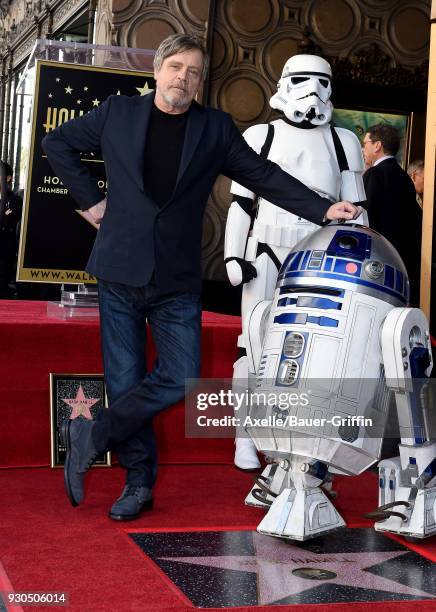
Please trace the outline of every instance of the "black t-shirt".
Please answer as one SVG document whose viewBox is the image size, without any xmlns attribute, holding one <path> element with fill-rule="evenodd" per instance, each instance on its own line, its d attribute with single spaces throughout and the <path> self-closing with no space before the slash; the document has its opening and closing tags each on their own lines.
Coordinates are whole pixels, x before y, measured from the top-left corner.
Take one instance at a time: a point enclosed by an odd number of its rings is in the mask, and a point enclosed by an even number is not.
<svg viewBox="0 0 436 612">
<path fill-rule="evenodd" d="M 146 138 L 144 172 L 144 179 L 145 189 L 157 204 L 161 207 L 170 199 L 176 183 L 184 141 L 188 111 L 181 114 L 171 114 L 163 112 L 153 105 Z"/>
</svg>

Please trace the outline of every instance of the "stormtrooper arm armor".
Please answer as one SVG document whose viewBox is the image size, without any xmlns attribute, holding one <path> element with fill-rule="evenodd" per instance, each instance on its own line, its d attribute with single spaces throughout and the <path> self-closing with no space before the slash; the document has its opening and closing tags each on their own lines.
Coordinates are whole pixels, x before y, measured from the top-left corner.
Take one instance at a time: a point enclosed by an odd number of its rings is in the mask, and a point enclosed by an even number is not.
<svg viewBox="0 0 436 612">
<path fill-rule="evenodd" d="M 245 211 L 252 202 L 250 199 L 236 196 L 229 209 L 226 226 L 225 235 L 224 255 L 225 259 L 227 273 L 230 283 L 234 286 L 247 282 L 256 276 L 256 271 L 254 267 L 244 259 L 246 245 L 250 227 L 251 219 L 249 213 Z"/>
<path fill-rule="evenodd" d="M 256 194 L 233 180 L 230 190 L 234 197 L 228 212 L 225 234 L 224 255 L 228 277 L 232 286 L 247 282 L 256 276 L 256 271 L 253 265 L 244 259 L 251 222 L 251 210 Z M 268 129 L 267 124 L 261 124 L 247 129 L 243 135 L 248 144 L 258 153 L 259 153 L 265 141 Z"/>
<path fill-rule="evenodd" d="M 349 167 L 349 170 L 345 170 L 341 172 L 341 181 L 340 198 L 354 203 L 362 202 L 366 200 L 366 196 L 363 183 L 362 175 L 364 168 L 364 164 L 360 142 L 352 131 L 341 128 L 335 128 L 343 146 Z M 368 225 L 368 218 L 366 210 L 362 210 L 361 214 L 354 222 L 359 224 Z"/>
</svg>

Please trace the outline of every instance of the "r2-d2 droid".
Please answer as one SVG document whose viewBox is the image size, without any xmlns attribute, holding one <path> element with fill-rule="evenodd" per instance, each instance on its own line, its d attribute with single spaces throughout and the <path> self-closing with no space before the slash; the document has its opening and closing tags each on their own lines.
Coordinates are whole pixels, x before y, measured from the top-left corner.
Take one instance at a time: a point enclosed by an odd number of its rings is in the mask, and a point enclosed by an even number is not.
<svg viewBox="0 0 436 612">
<path fill-rule="evenodd" d="M 378 460 L 387 419 L 389 402 L 394 394 L 401 438 L 400 457 L 380 462 L 380 487 L 375 529 L 421 538 L 436 533 L 436 449 L 433 408 L 426 406 L 424 381 L 430 374 L 432 363 L 427 320 L 420 310 L 406 307 L 409 292 L 407 274 L 401 258 L 389 242 L 376 232 L 356 224 L 345 225 L 337 223 L 320 229 L 297 244 L 281 267 L 273 300 L 259 303 L 254 314 L 259 324 L 257 338 L 261 359 L 249 414 L 245 425 L 258 450 L 274 460 L 266 468 L 247 498 L 246 503 L 265 507 L 268 512 L 257 528 L 259 532 L 282 538 L 303 540 L 320 535 L 346 524 L 323 490 L 332 472 L 353 475 L 360 474 Z"/>
</svg>

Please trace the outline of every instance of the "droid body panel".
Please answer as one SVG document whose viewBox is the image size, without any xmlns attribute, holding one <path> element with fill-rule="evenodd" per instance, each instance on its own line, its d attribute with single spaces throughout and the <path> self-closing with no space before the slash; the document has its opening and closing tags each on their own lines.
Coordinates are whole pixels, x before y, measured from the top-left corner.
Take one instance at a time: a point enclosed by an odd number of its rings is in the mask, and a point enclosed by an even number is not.
<svg viewBox="0 0 436 612">
<path fill-rule="evenodd" d="M 299 243 L 297 248 L 290 253 L 281 269 L 269 317 L 268 331 L 265 337 L 255 391 L 267 394 L 294 391 L 305 395 L 308 403 L 304 406 L 298 402 L 282 411 L 275 406 L 267 407 L 266 416 L 271 417 L 275 414 L 288 418 L 289 424 L 303 418 L 310 424 L 286 427 L 286 431 L 294 432 L 296 437 L 284 435 L 281 429 L 261 430 L 253 427 L 252 436 L 258 448 L 260 437 L 263 452 L 280 459 L 294 454 L 325 462 L 349 474 L 359 474 L 379 458 L 381 438 L 365 434 L 365 426 L 357 417 L 370 419 L 383 429 L 387 411 L 388 390 L 385 384 L 379 332 L 387 314 L 393 307 L 407 304 L 408 286 L 406 271 L 400 257 L 383 237 L 357 226 L 333 225 L 318 231 Z M 253 413 L 264 412 L 265 407 L 253 404 Z"/>
<path fill-rule="evenodd" d="M 332 224 L 315 232 L 296 245 L 281 268 L 273 301 L 269 310 L 266 301 L 263 308 L 264 329 L 260 328 L 257 345 L 262 345 L 252 404 L 246 426 L 258 450 L 273 458 L 279 467 L 268 466 L 262 476 L 260 491 L 254 487 L 246 502 L 271 508 L 257 529 L 270 535 L 305 540 L 345 524 L 321 488 L 332 468 L 350 475 L 359 474 L 379 459 L 391 390 L 395 391 L 402 441 L 408 449 L 401 452 L 417 466 L 415 477 L 432 471 L 430 457 L 435 450 L 421 409 L 410 396 L 412 369 L 407 374 L 406 359 L 429 356 L 429 339 L 425 318 L 419 310 L 406 308 L 409 288 L 406 270 L 398 254 L 389 242 L 371 229 L 355 225 Z M 397 493 L 392 493 L 388 501 L 401 503 L 406 494 L 410 518 L 401 519 L 403 528 L 409 533 L 418 531 L 416 525 L 423 522 L 418 505 L 413 519 L 413 481 L 405 477 L 410 471 L 402 459 Z M 385 486 L 379 500 L 388 499 Z M 431 491 L 424 494 L 432 501 L 435 496 Z M 429 375 L 429 364 L 421 375 Z M 386 516 L 384 522 L 400 518 Z"/>
</svg>

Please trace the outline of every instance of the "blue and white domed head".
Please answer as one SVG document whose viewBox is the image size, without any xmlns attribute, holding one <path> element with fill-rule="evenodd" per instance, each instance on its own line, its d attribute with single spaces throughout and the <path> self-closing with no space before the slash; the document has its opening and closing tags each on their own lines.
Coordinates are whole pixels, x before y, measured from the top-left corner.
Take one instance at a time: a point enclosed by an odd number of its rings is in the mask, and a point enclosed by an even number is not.
<svg viewBox="0 0 436 612">
<path fill-rule="evenodd" d="M 399 254 L 389 241 L 380 234 L 367 227 L 355 224 L 345 224 L 333 223 L 318 230 L 297 243 L 282 265 L 278 279 L 278 285 L 282 292 L 288 287 L 316 287 L 320 290 L 336 287 L 370 295 L 391 303 L 395 306 L 405 306 L 409 301 L 409 283 L 405 266 Z"/>
</svg>

